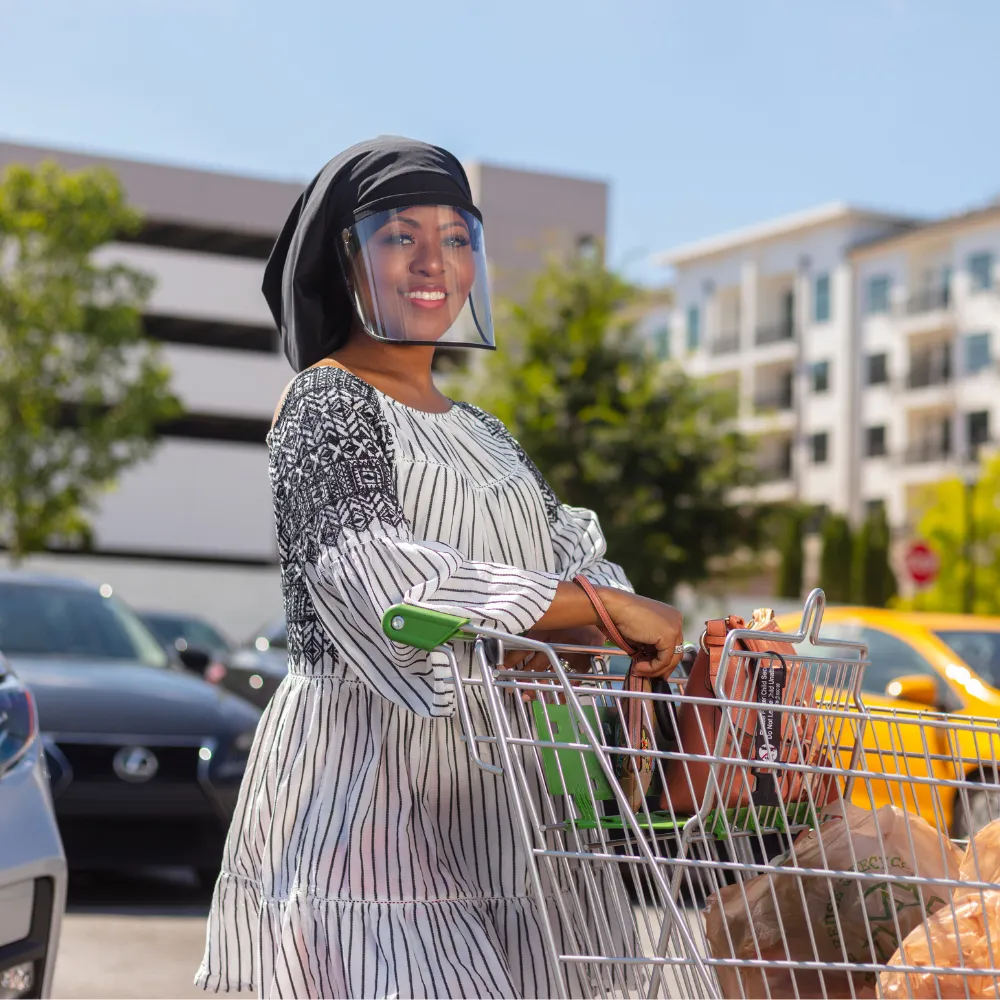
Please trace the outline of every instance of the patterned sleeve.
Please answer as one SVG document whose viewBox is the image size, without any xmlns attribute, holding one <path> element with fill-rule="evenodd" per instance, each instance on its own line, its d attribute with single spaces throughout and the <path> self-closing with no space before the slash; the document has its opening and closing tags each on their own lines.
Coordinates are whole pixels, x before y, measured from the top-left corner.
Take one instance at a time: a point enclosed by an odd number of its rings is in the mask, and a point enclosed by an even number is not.
<svg viewBox="0 0 1000 1000">
<path fill-rule="evenodd" d="M 617 564 L 605 559 L 606 543 L 597 515 L 591 510 L 562 504 L 536 465 L 498 417 L 464 402 L 463 407 L 472 412 L 483 422 L 494 436 L 503 440 L 513 449 L 519 460 L 532 475 L 541 492 L 549 523 L 557 573 L 560 580 L 569 580 L 578 575 L 583 575 L 595 585 L 612 587 L 629 592 L 635 592 L 623 569 Z"/>
<path fill-rule="evenodd" d="M 596 514 L 589 509 L 560 504 L 555 519 L 551 522 L 552 540 L 557 560 L 557 570 L 561 579 L 570 579 L 579 574 L 584 575 L 592 584 L 633 592 L 633 587 L 621 566 L 605 558 L 606 542 Z"/>
<path fill-rule="evenodd" d="M 381 620 L 386 608 L 403 601 L 467 617 L 473 623 L 513 633 L 526 631 L 545 613 L 555 596 L 557 576 L 498 564 L 470 561 L 448 544 L 416 541 L 396 496 L 391 436 L 373 393 L 343 377 L 335 368 L 324 368 L 324 377 L 307 383 L 285 403 L 271 443 L 277 454 L 273 488 L 277 501 L 285 511 L 290 545 L 302 567 L 316 611 L 349 665 L 379 694 L 422 716 L 451 715 L 454 702 L 452 679 L 445 658 L 393 642 L 382 631 Z"/>
</svg>

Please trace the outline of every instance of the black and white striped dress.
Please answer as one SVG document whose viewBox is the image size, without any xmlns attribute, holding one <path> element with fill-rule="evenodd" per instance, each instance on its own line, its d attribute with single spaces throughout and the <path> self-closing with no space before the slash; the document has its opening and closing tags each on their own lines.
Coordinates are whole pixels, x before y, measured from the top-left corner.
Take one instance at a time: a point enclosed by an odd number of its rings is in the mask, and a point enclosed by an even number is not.
<svg viewBox="0 0 1000 1000">
<path fill-rule="evenodd" d="M 443 659 L 390 642 L 379 625 L 384 609 L 402 599 L 466 616 L 475 623 L 516 633 L 529 629 L 551 604 L 558 581 L 582 572 L 595 583 L 630 588 L 621 568 L 604 560 L 605 542 L 593 512 L 561 505 L 532 462 L 497 419 L 466 403 L 436 415 L 409 408 L 341 369 L 319 366 L 295 379 L 268 442 L 288 630 L 289 672 L 260 721 L 230 833 L 209 919 L 206 955 L 195 982 L 209 990 L 251 988 L 268 997 L 543 997 L 552 991 L 524 857 L 503 780 L 472 766 L 455 716 L 452 677 Z"/>
</svg>

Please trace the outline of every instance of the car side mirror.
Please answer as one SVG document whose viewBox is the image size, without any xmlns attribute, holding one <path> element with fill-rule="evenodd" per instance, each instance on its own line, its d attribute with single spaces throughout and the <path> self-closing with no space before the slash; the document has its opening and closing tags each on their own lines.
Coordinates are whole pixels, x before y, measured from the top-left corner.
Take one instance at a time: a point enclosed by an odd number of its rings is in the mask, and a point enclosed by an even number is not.
<svg viewBox="0 0 1000 1000">
<path fill-rule="evenodd" d="M 182 665 L 187 669 L 204 677 L 205 672 L 212 660 L 210 654 L 204 650 L 189 646 L 183 648 L 177 647 L 177 655 Z"/>
<path fill-rule="evenodd" d="M 891 697 L 936 709 L 939 707 L 941 699 L 937 680 L 933 677 L 921 674 L 899 676 L 886 686 L 886 694 Z"/>
</svg>

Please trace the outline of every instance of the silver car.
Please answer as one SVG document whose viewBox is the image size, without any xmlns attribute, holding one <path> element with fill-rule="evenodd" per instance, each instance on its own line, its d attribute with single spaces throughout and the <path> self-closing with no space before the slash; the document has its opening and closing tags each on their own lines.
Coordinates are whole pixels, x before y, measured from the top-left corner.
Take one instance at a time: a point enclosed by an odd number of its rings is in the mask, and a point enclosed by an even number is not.
<svg viewBox="0 0 1000 1000">
<path fill-rule="evenodd" d="M 66 893 L 66 864 L 54 812 L 34 701 L 7 661 L 0 655 L 0 999 L 49 996 Z"/>
</svg>

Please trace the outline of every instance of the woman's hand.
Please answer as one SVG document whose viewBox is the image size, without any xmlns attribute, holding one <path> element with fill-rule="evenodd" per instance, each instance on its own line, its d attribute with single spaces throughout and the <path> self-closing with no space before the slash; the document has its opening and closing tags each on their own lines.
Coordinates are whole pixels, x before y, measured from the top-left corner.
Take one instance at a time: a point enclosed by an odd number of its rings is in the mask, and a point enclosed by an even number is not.
<svg viewBox="0 0 1000 1000">
<path fill-rule="evenodd" d="M 657 601 L 612 588 L 600 587 L 596 590 L 615 625 L 624 638 L 638 650 L 639 654 L 633 662 L 633 669 L 639 676 L 658 677 L 666 675 L 674 669 L 683 656 L 682 616 L 676 608 Z"/>
<path fill-rule="evenodd" d="M 626 641 L 640 650 L 635 662 L 636 672 L 643 676 L 659 677 L 668 674 L 682 658 L 682 617 L 677 609 L 654 600 L 610 587 L 601 586 L 595 588 L 610 617 Z M 584 588 L 575 582 L 562 581 L 558 584 L 555 597 L 550 606 L 536 624 L 536 630 L 554 631 L 594 624 L 600 619 Z"/>
<path fill-rule="evenodd" d="M 524 637 L 550 644 L 574 645 L 596 647 L 603 647 L 607 639 L 597 626 L 586 625 L 569 628 L 553 629 L 530 629 Z M 511 669 L 537 671 L 551 671 L 553 666 L 544 653 L 520 649 L 507 651 L 505 655 L 505 667 Z M 567 654 L 561 657 L 569 673 L 585 673 L 590 671 L 592 665 L 590 654 Z M 522 701 L 529 702 L 535 700 L 537 692 L 525 689 L 521 694 Z M 564 694 L 558 693 L 552 696 L 557 704 L 564 704 Z"/>
<path fill-rule="evenodd" d="M 593 647 L 603 647 L 608 640 L 597 626 L 585 625 L 572 628 L 558 629 L 532 629 L 525 633 L 526 638 L 550 644 L 573 645 Z M 505 666 L 510 669 L 546 671 L 552 668 L 546 654 L 521 649 L 508 651 L 505 655 Z M 582 673 L 589 672 L 591 668 L 591 659 L 589 654 L 567 654 L 561 658 L 567 663 L 569 673 Z"/>
</svg>

